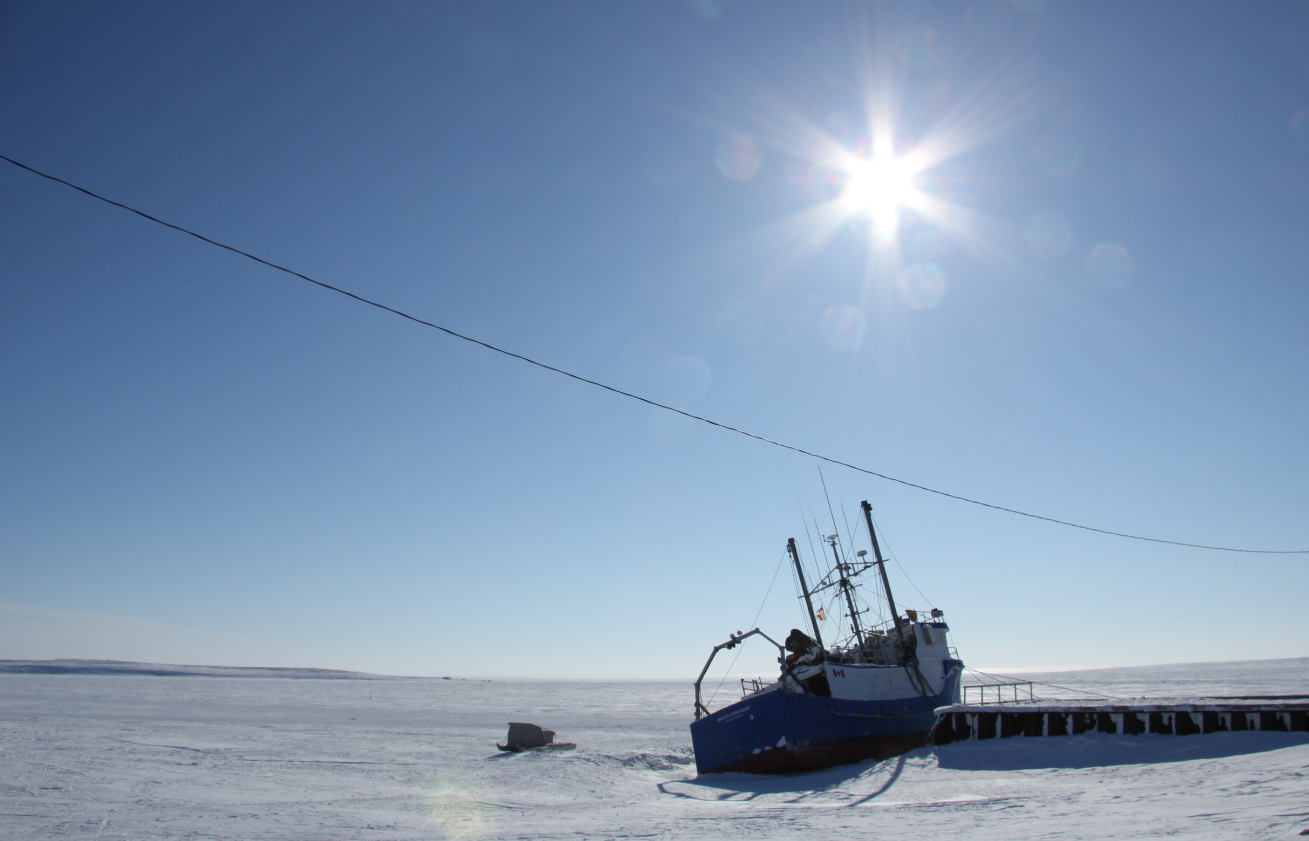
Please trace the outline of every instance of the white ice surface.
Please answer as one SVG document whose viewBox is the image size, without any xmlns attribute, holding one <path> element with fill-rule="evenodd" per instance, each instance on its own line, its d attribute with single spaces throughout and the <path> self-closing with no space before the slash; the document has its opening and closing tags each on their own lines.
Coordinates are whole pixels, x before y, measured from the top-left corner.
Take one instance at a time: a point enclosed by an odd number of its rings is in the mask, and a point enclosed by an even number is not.
<svg viewBox="0 0 1309 841">
<path fill-rule="evenodd" d="M 151 676 L 128 664 L 96 667 L 100 674 L 31 674 L 0 662 L 0 839 L 57 838 L 297 839 L 560 838 L 862 838 L 924 836 L 977 839 L 1178 837 L 1235 839 L 1292 838 L 1309 826 L 1309 734 L 1240 733 L 1203 736 L 1073 737 L 962 743 L 886 761 L 785 777 L 694 774 L 689 738 L 690 686 L 676 683 L 491 682 L 381 677 L 302 671 L 194 669 L 187 676 Z M 1159 667 L 1158 695 L 1287 694 L 1309 690 L 1304 660 Z M 494 749 L 510 720 L 532 721 L 579 745 L 575 752 L 503 754 Z M 1141 669 L 1047 676 L 1054 684 L 1150 689 L 1155 685 Z"/>
<path fill-rule="evenodd" d="M 1005 676 L 1041 682 L 1035 687 L 1037 697 L 1095 699 L 1095 692 L 1105 697 L 1138 700 L 1192 699 L 1241 696 L 1309 695 L 1309 657 L 1286 659 L 1128 667 L 1038 674 L 1009 674 Z M 971 672 L 965 675 L 965 683 L 994 682 L 991 678 Z"/>
</svg>

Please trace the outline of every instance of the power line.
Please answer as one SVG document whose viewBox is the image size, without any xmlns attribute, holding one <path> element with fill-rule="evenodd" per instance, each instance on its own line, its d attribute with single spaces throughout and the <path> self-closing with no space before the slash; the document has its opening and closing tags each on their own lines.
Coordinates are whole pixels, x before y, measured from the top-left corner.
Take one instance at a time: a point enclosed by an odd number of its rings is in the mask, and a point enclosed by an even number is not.
<svg viewBox="0 0 1309 841">
<path fill-rule="evenodd" d="M 40 171 L 1 154 L 0 158 L 26 171 L 71 188 L 93 198 L 128 211 L 143 218 L 329 290 L 419 324 L 529 364 L 684 417 L 858 472 L 922 491 L 987 508 L 1073 528 L 1126 539 L 1208 550 L 1256 554 L 1309 554 L 1309 550 L 1263 550 L 1214 546 L 1136 535 L 1088 526 L 1022 511 L 961 496 L 900 479 L 690 413 L 564 370 L 484 342 L 316 279 L 158 218 L 57 177 Z"/>
</svg>

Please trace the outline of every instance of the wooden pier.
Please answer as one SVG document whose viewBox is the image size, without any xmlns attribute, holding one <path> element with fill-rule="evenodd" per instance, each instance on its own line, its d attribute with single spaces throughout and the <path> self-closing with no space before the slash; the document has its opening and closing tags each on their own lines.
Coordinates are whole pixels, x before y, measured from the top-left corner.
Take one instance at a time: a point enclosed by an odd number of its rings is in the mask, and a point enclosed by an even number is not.
<svg viewBox="0 0 1309 841">
<path fill-rule="evenodd" d="M 1211 699 L 1197 703 L 1154 703 L 1099 705 L 1043 703 L 980 705 L 958 705 L 939 709 L 933 734 L 937 746 L 960 741 L 1015 737 L 1051 737 L 1097 733 L 1128 736 L 1150 734 L 1182 736 L 1247 731 L 1309 732 L 1309 697 L 1292 696 L 1262 699 Z"/>
</svg>

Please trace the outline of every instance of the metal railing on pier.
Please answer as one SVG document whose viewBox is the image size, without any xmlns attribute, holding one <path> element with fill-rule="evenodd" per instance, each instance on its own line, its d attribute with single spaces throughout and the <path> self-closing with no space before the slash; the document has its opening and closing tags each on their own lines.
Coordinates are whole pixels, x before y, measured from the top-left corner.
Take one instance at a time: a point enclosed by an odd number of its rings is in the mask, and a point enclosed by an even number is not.
<svg viewBox="0 0 1309 841">
<path fill-rule="evenodd" d="M 1033 682 L 1011 682 L 1013 683 L 975 684 L 962 686 L 962 701 L 963 705 L 974 704 L 980 705 L 1008 703 L 1034 700 Z M 1022 697 L 1025 690 L 1026 698 Z"/>
</svg>

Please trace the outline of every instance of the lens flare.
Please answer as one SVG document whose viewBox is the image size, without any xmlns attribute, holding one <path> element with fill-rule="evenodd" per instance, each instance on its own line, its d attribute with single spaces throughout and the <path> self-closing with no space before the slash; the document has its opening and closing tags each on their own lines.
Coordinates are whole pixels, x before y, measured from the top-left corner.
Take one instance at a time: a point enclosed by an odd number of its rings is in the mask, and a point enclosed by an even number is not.
<svg viewBox="0 0 1309 841">
<path fill-rule="evenodd" d="M 1071 226 L 1061 214 L 1051 211 L 1044 211 L 1033 214 L 1024 231 L 1025 238 L 1036 253 L 1043 258 L 1052 259 L 1064 255 L 1071 246 L 1073 237 Z"/>
<path fill-rule="evenodd" d="M 710 21 L 715 21 L 719 20 L 723 13 L 726 5 L 726 0 L 692 0 L 690 4 L 694 13 L 703 20 Z"/>
<path fill-rule="evenodd" d="M 678 402 L 694 401 L 704 396 L 712 383 L 712 376 L 708 368 L 699 357 L 678 357 L 671 361 L 667 370 L 667 380 L 673 394 Z"/>
<path fill-rule="evenodd" d="M 962 269 L 965 261 L 1014 258 L 1000 253 L 1012 245 L 1013 224 L 992 217 L 970 198 L 976 187 L 992 183 L 993 176 L 971 170 L 975 163 L 962 159 L 971 150 L 1009 136 L 1032 109 L 1031 94 L 1048 88 L 1036 73 L 990 73 L 955 108 L 938 109 L 955 97 L 942 80 L 923 93 L 943 115 L 935 125 L 922 125 L 926 110 L 905 104 L 908 73 L 950 63 L 959 37 L 922 24 L 920 10 L 890 13 L 880 21 L 878 39 L 848 58 L 858 72 L 862 96 L 857 100 L 845 96 L 827 106 L 812 98 L 803 110 L 778 100 L 748 123 L 750 135 L 721 136 L 714 159 L 724 178 L 745 181 L 762 172 L 763 146 L 780 157 L 769 161 L 771 176 L 781 175 L 802 206 L 759 232 L 751 256 L 775 253 L 781 265 L 788 266 L 830 255 L 843 260 L 849 247 L 863 254 L 861 305 L 899 296 L 908 309 L 931 309 L 939 306 L 948 288 L 947 273 Z M 1029 37 L 1038 19 L 1015 13 L 1019 5 L 1008 0 L 968 0 L 969 24 L 978 38 L 1005 41 Z M 891 317 L 891 312 L 838 307 L 825 310 L 821 307 L 822 334 L 832 351 L 849 351 L 861 345 L 869 319 Z M 1056 178 L 1073 174 L 1081 163 L 1081 145 L 1065 131 L 1040 138 L 1033 149 L 1038 164 Z M 1072 232 L 1061 218 L 1042 216 L 1025 231 L 1021 217 L 1018 226 L 1038 254 L 1064 255 L 1072 246 Z M 764 320 L 756 309 L 730 308 L 718 319 L 724 333 L 740 344 L 756 341 Z M 859 101 L 863 113 L 831 110 L 838 100 L 846 110 Z M 1037 10 L 1040 2 L 1027 2 L 1023 11 Z M 901 112 L 912 118 L 909 125 L 900 125 Z M 1009 242 L 990 241 L 994 236 L 1009 237 Z"/>
<path fill-rule="evenodd" d="M 802 162 L 788 167 L 788 176 L 800 195 L 812 201 L 829 201 L 840 196 L 847 178 L 839 164 L 824 160 L 806 164 Z"/>
<path fill-rule="evenodd" d="M 1309 111 L 1301 111 L 1295 115 L 1290 124 L 1290 132 L 1295 143 L 1302 151 L 1309 152 Z"/>
<path fill-rule="evenodd" d="M 450 778 L 439 780 L 428 790 L 427 805 L 429 822 L 442 838 L 455 839 L 477 839 L 486 837 L 494 831 L 490 815 L 481 801 L 482 797 L 473 782 Z"/>
<path fill-rule="evenodd" d="M 897 285 L 903 300 L 909 308 L 918 310 L 934 308 L 939 304 L 946 290 L 946 280 L 940 267 L 932 263 L 914 263 L 905 269 L 898 278 Z"/>
<path fill-rule="evenodd" d="M 1103 243 L 1095 246 L 1089 253 L 1086 263 L 1088 271 L 1097 284 L 1105 288 L 1115 289 L 1125 287 L 1134 272 L 1135 266 L 1126 248 L 1117 243 Z"/>
<path fill-rule="evenodd" d="M 722 141 L 716 150 L 715 161 L 722 174 L 730 180 L 746 181 L 754 178 L 763 160 L 763 153 L 752 139 L 742 136 L 733 136 Z"/>
<path fill-rule="evenodd" d="M 852 352 L 861 345 L 866 331 L 866 322 L 861 312 L 853 306 L 842 305 L 829 308 L 824 314 L 820 326 L 825 341 L 830 349 L 835 352 Z"/>
</svg>

